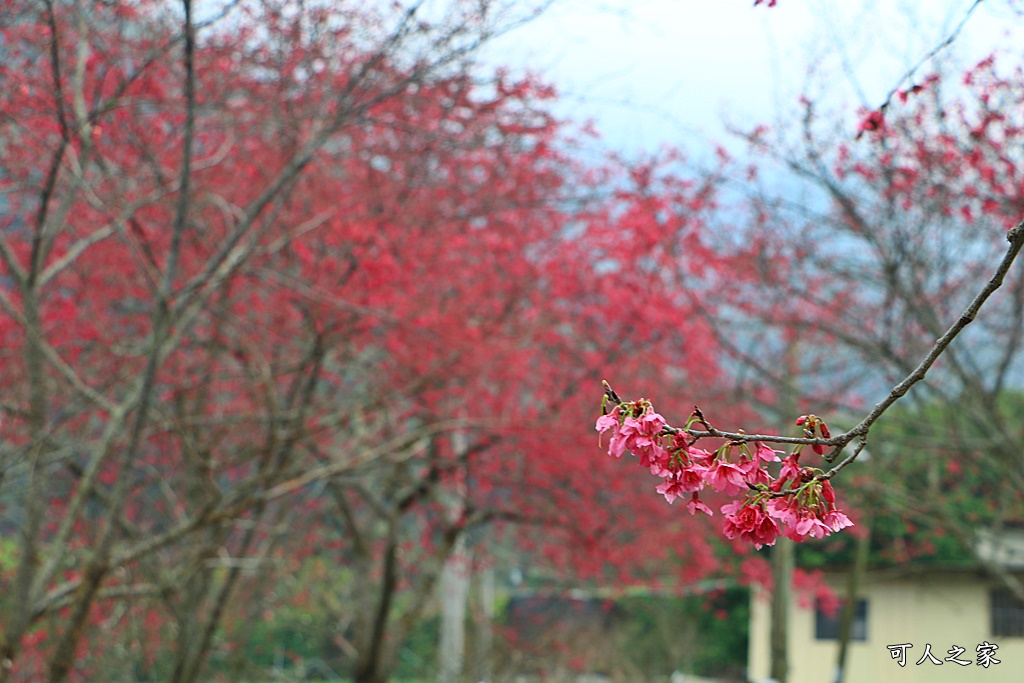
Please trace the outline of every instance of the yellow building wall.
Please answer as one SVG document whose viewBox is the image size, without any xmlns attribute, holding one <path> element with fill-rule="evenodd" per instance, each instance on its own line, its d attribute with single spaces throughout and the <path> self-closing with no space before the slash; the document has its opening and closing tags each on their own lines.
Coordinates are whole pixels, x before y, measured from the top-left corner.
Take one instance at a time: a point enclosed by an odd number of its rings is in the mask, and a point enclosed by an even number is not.
<svg viewBox="0 0 1024 683">
<path fill-rule="evenodd" d="M 860 596 L 867 599 L 868 641 L 851 641 L 848 652 L 846 683 L 934 683 L 976 681 L 987 683 L 1021 683 L 1024 679 L 1024 639 L 992 635 L 990 629 L 990 582 L 975 573 L 936 573 L 900 578 L 866 580 Z M 816 640 L 814 611 L 793 604 L 790 612 L 789 683 L 830 683 L 834 680 L 837 643 L 833 640 Z M 752 594 L 748 676 L 752 682 L 767 681 L 770 670 L 770 608 L 766 595 L 756 590 Z M 941 661 L 950 655 L 947 651 L 955 644 L 966 649 L 959 658 L 972 662 L 969 667 L 950 662 L 935 665 L 926 659 L 921 665 L 915 663 L 924 655 L 926 643 L 931 643 L 931 654 Z M 976 646 L 986 641 L 999 645 L 994 656 L 1002 662 L 986 669 L 977 665 Z M 910 643 L 904 668 L 893 659 L 887 645 Z M 832 585 L 841 595 L 842 583 L 840 578 Z"/>
</svg>

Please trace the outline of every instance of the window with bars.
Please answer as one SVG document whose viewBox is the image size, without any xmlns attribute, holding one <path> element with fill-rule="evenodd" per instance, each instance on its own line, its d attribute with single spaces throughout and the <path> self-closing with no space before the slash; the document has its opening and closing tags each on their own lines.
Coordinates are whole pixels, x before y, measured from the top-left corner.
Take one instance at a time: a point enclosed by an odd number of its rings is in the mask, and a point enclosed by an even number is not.
<svg viewBox="0 0 1024 683">
<path fill-rule="evenodd" d="M 831 614 L 823 609 L 820 601 L 816 601 L 815 610 L 815 640 L 837 640 L 839 636 L 840 621 L 842 612 L 841 608 Z M 850 637 L 851 641 L 866 641 L 868 636 L 867 625 L 868 601 L 860 597 L 856 602 Z"/>
<path fill-rule="evenodd" d="M 992 636 L 1024 637 L 1024 605 L 1012 593 L 1004 589 L 991 590 L 990 598 L 991 602 L 991 626 Z"/>
</svg>

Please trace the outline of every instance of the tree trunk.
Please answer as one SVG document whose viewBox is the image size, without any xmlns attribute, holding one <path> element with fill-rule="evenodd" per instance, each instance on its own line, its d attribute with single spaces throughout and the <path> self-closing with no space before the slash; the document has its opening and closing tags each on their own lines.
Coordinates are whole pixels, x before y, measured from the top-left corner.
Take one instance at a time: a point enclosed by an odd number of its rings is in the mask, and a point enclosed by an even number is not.
<svg viewBox="0 0 1024 683">
<path fill-rule="evenodd" d="M 479 605 L 474 614 L 475 625 L 473 646 L 475 663 L 475 680 L 481 683 L 491 683 L 493 676 L 492 666 L 493 648 L 493 627 L 495 611 L 495 576 L 493 567 L 487 566 L 478 573 L 479 587 L 478 591 Z"/>
<path fill-rule="evenodd" d="M 460 536 L 452 553 L 445 563 L 440 583 L 441 599 L 441 627 L 439 651 L 439 683 L 461 683 L 465 654 L 465 622 L 471 575 L 470 569 L 471 559 L 470 551 L 467 550 L 464 536 Z"/>
<path fill-rule="evenodd" d="M 389 526 L 383 561 L 383 571 L 376 603 L 370 615 L 369 627 L 366 638 L 361 640 L 358 659 L 353 675 L 353 683 L 386 683 L 389 677 L 389 664 L 385 662 L 387 628 L 398 582 L 398 547 L 397 526 L 398 520 L 393 518 L 387 521 Z"/>
<path fill-rule="evenodd" d="M 856 542 L 854 563 L 848 578 L 846 598 L 844 603 L 839 626 L 837 660 L 834 683 L 843 683 L 846 673 L 846 665 L 849 641 L 852 635 L 852 629 L 856 611 L 858 593 L 867 565 L 870 546 L 870 519 L 866 514 L 862 522 L 864 533 Z"/>
</svg>

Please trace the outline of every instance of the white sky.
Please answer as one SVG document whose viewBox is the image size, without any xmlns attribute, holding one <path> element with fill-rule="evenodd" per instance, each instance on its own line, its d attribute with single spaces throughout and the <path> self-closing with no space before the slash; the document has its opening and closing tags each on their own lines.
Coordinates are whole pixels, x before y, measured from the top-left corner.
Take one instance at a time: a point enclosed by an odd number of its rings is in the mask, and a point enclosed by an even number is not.
<svg viewBox="0 0 1024 683">
<path fill-rule="evenodd" d="M 777 8 L 753 7 L 753 0 L 559 0 L 541 17 L 498 40 L 486 53 L 487 62 L 535 71 L 557 86 L 562 98 L 556 112 L 576 120 L 593 119 L 609 147 L 627 155 L 668 143 L 699 151 L 705 140 L 725 141 L 724 120 L 743 128 L 775 121 L 792 109 L 800 93 L 827 94 L 831 102 L 853 112 L 861 101 L 877 107 L 906 71 L 950 33 L 973 2 L 964 0 L 779 0 Z M 1013 13 L 1007 0 L 986 0 L 974 14 L 947 56 L 963 67 L 975 63 L 996 48 L 1011 46 L 1011 31 L 1019 40 L 1024 33 L 1024 17 Z"/>
</svg>

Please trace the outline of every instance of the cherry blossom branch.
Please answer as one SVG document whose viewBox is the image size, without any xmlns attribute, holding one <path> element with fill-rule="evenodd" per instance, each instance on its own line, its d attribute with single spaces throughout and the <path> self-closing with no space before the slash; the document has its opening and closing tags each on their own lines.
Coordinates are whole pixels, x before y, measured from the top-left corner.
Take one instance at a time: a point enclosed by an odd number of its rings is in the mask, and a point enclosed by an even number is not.
<svg viewBox="0 0 1024 683">
<path fill-rule="evenodd" d="M 914 385 L 923 379 L 928 371 L 963 329 L 973 321 L 986 301 L 1002 284 L 1007 273 L 1024 245 L 1024 220 L 1007 233 L 1008 249 L 991 278 L 958 318 L 936 342 L 916 367 L 853 428 L 834 436 L 825 436 L 789 437 L 779 435 L 749 434 L 741 431 L 731 432 L 719 430 L 710 425 L 699 408 L 695 407 L 691 423 L 702 425 L 703 430 L 673 427 L 666 424 L 661 430 L 661 435 L 672 436 L 683 433 L 692 438 L 694 443 L 701 438 L 720 438 L 728 440 L 736 445 L 757 442 L 831 448 L 831 452 L 823 456 L 826 462 L 832 463 L 851 441 L 858 440 L 853 452 L 828 471 L 816 475 L 815 480 L 821 481 L 828 480 L 858 458 L 866 446 L 868 433 L 875 422 Z M 605 380 L 603 393 L 608 401 L 617 407 L 625 403 Z"/>
<path fill-rule="evenodd" d="M 770 434 L 751 434 L 741 431 L 734 432 L 719 430 L 709 424 L 699 407 L 695 406 L 693 414 L 697 417 L 696 422 L 702 425 L 705 429 L 699 430 L 688 428 L 682 428 L 665 425 L 660 432 L 665 435 L 687 434 L 696 441 L 703 438 L 721 438 L 736 443 L 768 442 L 781 444 L 838 447 L 841 443 L 844 447 L 852 438 L 845 438 L 848 434 L 841 434 L 830 438 L 814 437 L 792 437 Z M 612 388 L 607 381 L 603 381 L 605 395 L 611 405 L 621 405 L 625 403 Z"/>
</svg>

